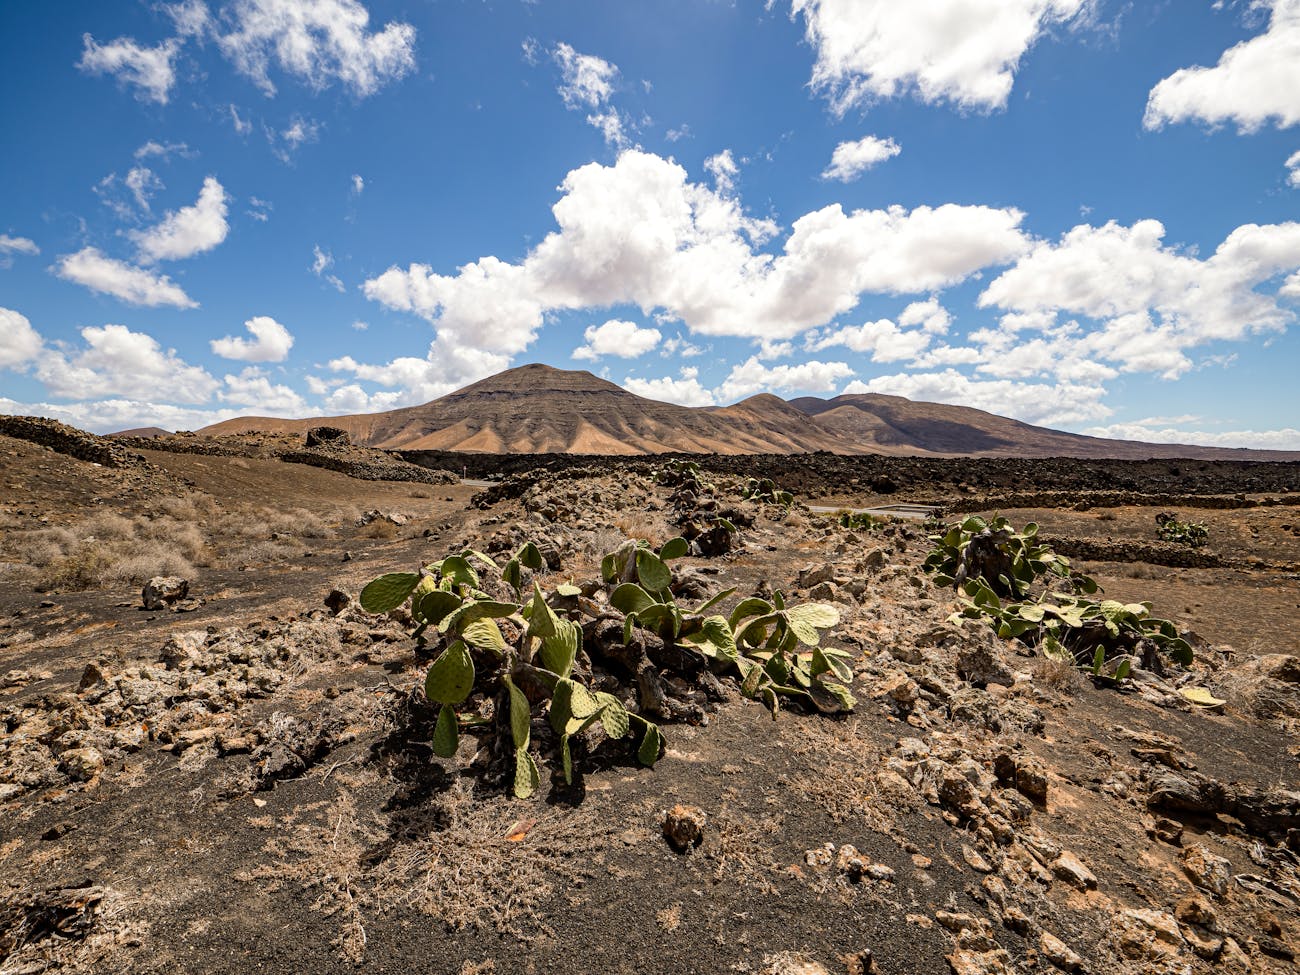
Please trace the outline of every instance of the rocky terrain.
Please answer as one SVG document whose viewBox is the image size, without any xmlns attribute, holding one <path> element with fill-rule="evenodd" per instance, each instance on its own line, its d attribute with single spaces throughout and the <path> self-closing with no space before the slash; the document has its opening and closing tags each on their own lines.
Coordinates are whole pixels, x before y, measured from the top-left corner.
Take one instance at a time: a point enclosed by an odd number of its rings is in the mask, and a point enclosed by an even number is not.
<svg viewBox="0 0 1300 975">
<path fill-rule="evenodd" d="M 841 395 L 828 401 L 808 396 L 788 402 L 770 394 L 758 394 L 731 406 L 690 408 L 643 398 L 588 372 L 530 363 L 490 377 L 425 404 L 380 413 L 297 420 L 269 417 L 240 417 L 199 430 L 210 437 L 250 432 L 301 434 L 322 422 L 343 429 L 358 443 L 388 449 L 514 454 L 644 455 L 677 452 L 700 454 L 804 454 L 820 450 L 844 454 L 979 456 L 989 457 L 1196 458 L 1227 460 L 1300 460 L 1300 453 L 1203 447 L 1098 439 L 1034 426 L 978 410 L 880 395 Z"/>
<path fill-rule="evenodd" d="M 867 458 L 682 458 L 538 466 L 497 457 L 496 487 L 360 479 L 334 469 L 283 462 L 281 438 L 185 438 L 195 449 L 114 442 L 39 425 L 0 428 L 0 972 L 354 971 L 508 972 L 1294 972 L 1300 943 L 1300 641 L 1293 626 L 1300 603 L 1300 480 L 1295 466 L 1165 462 L 1123 465 Z M 1062 587 L 1088 574 L 1122 607 L 1145 599 L 1189 647 L 1151 640 L 1094 668 L 996 630 L 935 567 L 931 534 L 994 507 L 1074 559 Z M 551 688 L 521 684 L 532 711 L 525 751 L 540 769 L 530 798 L 517 798 L 511 703 L 466 622 L 478 676 L 457 705 L 460 729 L 450 758 L 425 671 L 450 652 L 450 636 L 413 640 L 425 604 L 402 598 L 388 611 L 367 611 L 361 593 L 373 578 L 429 566 L 446 593 L 497 608 L 496 637 L 523 646 L 533 629 L 581 633 L 571 678 L 604 695 L 601 723 L 560 737 Z M 682 607 L 685 635 L 697 606 L 741 620 L 782 591 L 790 607 L 817 606 L 797 646 L 820 642 L 853 699 L 791 693 L 714 653 L 723 637 L 662 640 L 664 617 L 643 606 L 624 640 L 626 578 L 658 591 L 659 552 L 672 574 L 660 597 Z M 905 500 L 942 505 L 934 524 L 815 511 Z M 1155 514 L 1207 528 L 1196 547 L 1160 537 Z M 792 505 L 746 479 L 754 474 L 796 494 Z M 650 755 L 641 736 L 648 721 L 663 735 Z M 629 714 L 635 734 L 614 735 Z"/>
</svg>

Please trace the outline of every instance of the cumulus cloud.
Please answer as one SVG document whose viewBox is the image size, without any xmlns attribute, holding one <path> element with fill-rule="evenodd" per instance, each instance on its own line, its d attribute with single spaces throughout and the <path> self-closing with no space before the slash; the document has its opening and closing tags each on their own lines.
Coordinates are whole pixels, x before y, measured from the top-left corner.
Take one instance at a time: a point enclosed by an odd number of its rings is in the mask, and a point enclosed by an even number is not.
<svg viewBox="0 0 1300 975">
<path fill-rule="evenodd" d="M 980 306 L 1042 316 L 1050 323 L 1060 311 L 1099 320 L 1102 326 L 1081 336 L 1066 335 L 1077 352 L 1110 362 L 1123 372 L 1150 371 L 1172 379 L 1193 367 L 1186 350 L 1211 341 L 1236 340 L 1247 334 L 1282 330 L 1296 315 L 1278 304 L 1277 297 L 1257 289 L 1279 275 L 1300 269 L 1300 222 L 1266 225 L 1247 224 L 1235 229 L 1206 260 L 1163 244 L 1165 229 L 1157 220 L 1142 220 L 1127 228 L 1112 221 L 1099 228 L 1081 224 L 1063 235 L 1059 243 L 1039 242 L 1010 269 L 991 282 L 978 299 Z"/>
<path fill-rule="evenodd" d="M 354 196 L 360 196 L 365 187 L 365 182 L 362 176 L 358 174 L 353 174 L 351 178 L 351 190 Z"/>
<path fill-rule="evenodd" d="M 113 398 L 100 400 L 57 403 L 43 402 L 22 402 L 0 396 L 0 413 L 50 417 L 91 432 L 107 433 L 125 429 L 155 425 L 171 430 L 195 429 L 235 417 L 247 411 L 240 408 L 203 409 L 149 400 L 132 400 Z"/>
<path fill-rule="evenodd" d="M 1105 391 L 1100 385 L 1024 383 L 1007 380 L 974 380 L 951 368 L 940 372 L 899 374 L 876 377 L 867 382 L 856 380 L 845 387 L 843 393 L 877 393 L 900 396 L 913 400 L 971 407 L 1041 425 L 1065 424 L 1074 425 L 1090 420 L 1103 419 L 1112 412 L 1102 401 Z"/>
<path fill-rule="evenodd" d="M 655 348 L 660 342 L 661 332 L 654 328 L 642 328 L 630 321 L 611 319 L 598 326 L 589 326 L 584 333 L 585 344 L 574 350 L 572 357 L 576 359 L 595 360 L 605 356 L 613 356 L 625 358 L 636 358 Z"/>
<path fill-rule="evenodd" d="M 578 53 L 571 45 L 561 42 L 550 53 L 560 70 L 561 80 L 557 90 L 569 110 L 587 110 L 586 122 L 599 130 L 607 143 L 622 148 L 628 144 L 623 115 L 614 107 L 609 105 L 619 73 L 617 66 L 597 56 Z M 525 41 L 525 59 L 535 64 L 537 50 L 535 41 L 531 48 Z"/>
<path fill-rule="evenodd" d="M 77 67 L 89 74 L 113 74 L 122 84 L 136 87 L 139 99 L 166 104 L 175 81 L 174 59 L 179 49 L 179 41 L 170 39 L 152 48 L 140 46 L 134 39 L 123 37 L 101 45 L 87 32 L 83 37 L 84 50 Z"/>
<path fill-rule="evenodd" d="M 367 297 L 393 309 L 425 316 L 448 346 L 510 356 L 529 346 L 549 311 L 635 304 L 649 317 L 659 310 L 667 321 L 680 320 L 695 333 L 779 341 L 823 325 L 855 307 L 864 293 L 914 294 L 931 292 L 961 281 L 982 268 L 1009 262 L 1026 249 L 1019 210 L 954 205 L 845 212 L 837 203 L 796 219 L 778 254 L 760 250 L 779 230 L 771 221 L 748 218 L 737 198 L 688 180 L 685 170 L 675 162 L 638 150 L 628 150 L 612 166 L 590 163 L 567 174 L 552 212 L 558 226 L 516 265 L 490 255 L 462 266 L 453 274 L 439 274 L 426 264 L 392 268 L 362 286 Z"/>
<path fill-rule="evenodd" d="M 87 247 L 73 254 L 63 256 L 52 270 L 60 277 L 102 293 L 111 295 L 131 304 L 151 307 L 166 306 L 181 308 L 199 307 L 180 286 L 171 281 L 169 277 L 110 258 L 94 247 Z"/>
<path fill-rule="evenodd" d="M 35 374 L 53 396 L 80 399 L 116 396 L 131 399 L 150 399 L 165 390 L 170 402 L 201 403 L 209 400 L 221 385 L 201 367 L 190 365 L 179 358 L 174 350 L 164 350 L 153 337 L 116 324 L 80 329 L 85 346 L 75 350 L 62 349 L 50 351 L 37 362 Z"/>
<path fill-rule="evenodd" d="M 1219 447 L 1300 451 L 1300 430 L 1290 427 L 1271 430 L 1244 430 L 1210 431 L 1202 429 L 1188 429 L 1184 426 L 1171 424 L 1170 419 L 1157 417 L 1093 427 L 1083 430 L 1087 435 L 1114 439 L 1134 440 L 1156 443 L 1175 443 Z M 1175 418 L 1189 423 L 1197 418 Z"/>
<path fill-rule="evenodd" d="M 1300 150 L 1288 157 L 1284 165 L 1287 170 L 1287 180 L 1290 186 L 1300 189 Z"/>
<path fill-rule="evenodd" d="M 40 254 L 40 248 L 30 239 L 23 237 L 15 237 L 0 233 L 0 269 L 7 269 L 13 266 L 13 255 L 33 256 Z"/>
<path fill-rule="evenodd" d="M 765 366 L 756 355 L 742 363 L 736 365 L 715 392 L 720 402 L 736 401 L 761 392 L 790 391 L 814 393 L 831 391 L 844 379 L 854 374 L 846 363 L 810 360 L 801 364 Z"/>
<path fill-rule="evenodd" d="M 19 312 L 0 307 L 0 368 L 15 369 L 24 366 L 36 358 L 43 348 L 42 338 L 31 325 L 29 320 Z"/>
<path fill-rule="evenodd" d="M 697 367 L 685 367 L 680 370 L 678 378 L 666 377 L 649 379 L 626 377 L 623 383 L 624 388 L 638 396 L 688 407 L 716 406 L 716 401 L 712 392 L 699 383 Z"/>
<path fill-rule="evenodd" d="M 408 23 L 391 22 L 378 31 L 370 30 L 368 9 L 357 0 L 236 0 L 224 14 L 232 29 L 216 38 L 221 49 L 239 71 L 253 80 L 269 97 L 277 90 L 270 77 L 271 64 L 320 91 L 337 82 L 358 97 L 370 96 L 388 83 L 399 80 L 414 70 L 416 29 Z"/>
<path fill-rule="evenodd" d="M 509 356 L 478 349 L 455 345 L 440 338 L 431 343 L 426 358 L 400 357 L 381 364 L 360 363 L 348 355 L 332 360 L 327 364 L 332 372 L 350 374 L 357 379 L 389 387 L 392 391 L 379 394 L 367 394 L 356 384 L 351 385 L 366 397 L 356 405 L 358 410 L 386 409 L 426 402 L 451 392 L 469 383 L 504 370 L 509 364 Z"/>
<path fill-rule="evenodd" d="M 150 211 L 150 200 L 153 194 L 163 187 L 162 182 L 152 170 L 143 166 L 138 166 L 130 169 L 123 182 L 132 194 L 138 207 L 145 212 Z"/>
<path fill-rule="evenodd" d="M 571 45 L 561 42 L 552 50 L 552 56 L 561 71 L 561 82 L 558 91 L 567 106 L 572 109 L 588 108 L 595 109 L 606 103 L 612 96 L 619 69 L 613 64 L 596 56 L 578 53 Z"/>
<path fill-rule="evenodd" d="M 142 231 L 132 231 L 129 235 L 137 246 L 140 260 L 149 263 L 165 260 L 183 259 L 213 249 L 225 240 L 229 227 L 227 220 L 227 198 L 224 188 L 213 176 L 205 179 L 196 204 L 168 212 L 157 225 Z"/>
<path fill-rule="evenodd" d="M 804 16 L 807 40 L 817 53 L 811 85 L 828 97 L 833 110 L 839 115 L 872 99 L 913 94 L 926 103 L 948 101 L 964 108 L 988 110 L 1004 107 L 1012 88 L 1015 70 L 1027 49 L 1051 26 L 1081 21 L 1091 6 L 1090 0 L 928 0 L 924 3 L 899 3 L 894 0 L 792 0 L 791 16 Z"/>
<path fill-rule="evenodd" d="M 206 33 L 211 24 L 211 16 L 204 0 L 182 0 L 164 6 L 163 10 L 173 21 L 177 34 L 182 37 L 201 36 Z"/>
<path fill-rule="evenodd" d="M 914 302 L 906 306 L 898 318 L 899 325 L 904 327 L 919 325 L 927 332 L 933 334 L 943 334 L 947 332 L 953 317 L 939 302 L 937 298 L 932 297 L 924 301 Z"/>
<path fill-rule="evenodd" d="M 227 336 L 210 342 L 212 352 L 221 357 L 249 362 L 281 362 L 286 359 L 294 343 L 294 338 L 285 326 L 268 316 L 257 316 L 246 321 L 243 325 L 253 338 Z"/>
<path fill-rule="evenodd" d="M 831 163 L 821 175 L 824 179 L 850 182 L 875 165 L 901 154 L 901 147 L 891 138 L 881 139 L 871 134 L 859 140 L 843 142 L 837 145 L 832 154 Z"/>
<path fill-rule="evenodd" d="M 847 326 L 830 332 L 813 343 L 810 349 L 818 351 L 835 346 L 844 346 L 858 353 L 871 353 L 872 360 L 878 362 L 893 362 L 913 359 L 930 344 L 930 334 L 917 330 L 905 331 L 889 319 L 882 319 L 857 326 Z"/>
<path fill-rule="evenodd" d="M 301 415 L 309 409 L 305 400 L 288 386 L 273 383 L 265 371 L 255 366 L 249 366 L 236 375 L 227 374 L 223 378 L 223 387 L 216 396 L 220 401 L 275 415 Z"/>
<path fill-rule="evenodd" d="M 1280 129 L 1300 122 L 1300 0 L 1254 0 L 1252 8 L 1271 8 L 1269 27 L 1262 33 L 1224 51 L 1215 67 L 1194 66 L 1180 69 L 1156 84 L 1150 91 L 1143 122 L 1147 129 L 1157 129 L 1170 122 L 1198 121 L 1212 126 L 1232 122 L 1243 132 L 1253 132 L 1272 120 Z"/>
<path fill-rule="evenodd" d="M 717 192 L 722 195 L 730 195 L 734 189 L 735 180 L 739 173 L 739 168 L 735 161 L 731 149 L 727 149 L 705 159 L 703 164 L 706 171 L 713 176 Z"/>
</svg>

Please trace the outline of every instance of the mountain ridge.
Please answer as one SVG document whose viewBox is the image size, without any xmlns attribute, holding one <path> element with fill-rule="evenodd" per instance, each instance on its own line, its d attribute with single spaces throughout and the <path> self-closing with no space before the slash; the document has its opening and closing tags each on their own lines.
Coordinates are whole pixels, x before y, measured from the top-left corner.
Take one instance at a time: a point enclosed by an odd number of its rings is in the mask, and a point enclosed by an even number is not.
<svg viewBox="0 0 1300 975">
<path fill-rule="evenodd" d="M 423 404 L 376 413 L 293 419 L 253 416 L 236 418 L 202 428 L 198 433 L 216 435 L 246 432 L 303 432 L 316 425 L 342 427 L 357 443 L 386 449 L 513 453 L 557 453 L 611 455 L 641 455 L 661 453 L 790 454 L 823 450 L 835 453 L 940 456 L 1040 456 L 1246 460 L 1300 460 L 1300 451 L 1275 451 L 1101 439 L 1041 427 L 969 407 L 922 402 L 881 394 L 842 394 L 833 398 L 799 397 L 788 401 L 770 393 L 758 393 L 730 406 L 685 407 L 643 397 L 583 370 L 564 370 L 535 362 L 503 371 Z"/>
</svg>

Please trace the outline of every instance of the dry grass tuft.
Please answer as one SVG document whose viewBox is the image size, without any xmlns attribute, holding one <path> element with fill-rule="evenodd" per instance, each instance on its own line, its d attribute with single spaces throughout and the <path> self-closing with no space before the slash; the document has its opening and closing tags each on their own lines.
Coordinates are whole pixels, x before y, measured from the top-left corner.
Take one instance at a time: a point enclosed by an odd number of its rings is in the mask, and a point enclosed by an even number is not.
<svg viewBox="0 0 1300 975">
<path fill-rule="evenodd" d="M 1031 673 L 1036 683 L 1049 690 L 1068 696 L 1073 696 L 1083 690 L 1085 683 L 1077 668 L 1065 662 L 1044 657 L 1036 659 L 1031 669 Z"/>
</svg>

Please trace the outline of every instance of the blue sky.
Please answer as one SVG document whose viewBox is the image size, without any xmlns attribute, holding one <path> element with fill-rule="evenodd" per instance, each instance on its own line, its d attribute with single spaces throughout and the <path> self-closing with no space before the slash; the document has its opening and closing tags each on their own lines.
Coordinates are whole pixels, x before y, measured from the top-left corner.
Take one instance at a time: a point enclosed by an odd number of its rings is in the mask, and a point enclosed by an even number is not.
<svg viewBox="0 0 1300 975">
<path fill-rule="evenodd" d="M 1119 3 L 1115 0 L 843 0 L 559 2 L 555 0 L 213 0 L 15 3 L 0 7 L 0 54 L 17 84 L 0 103 L 0 411 L 45 413 L 99 432 L 145 424 L 190 429 L 237 414 L 318 415 L 371 411 L 422 402 L 512 365 L 535 361 L 594 371 L 641 394 L 691 405 L 727 404 L 766 390 L 786 396 L 874 391 L 973 406 L 1062 429 L 1141 439 L 1300 449 L 1296 314 L 1300 300 L 1300 1 Z"/>
</svg>

